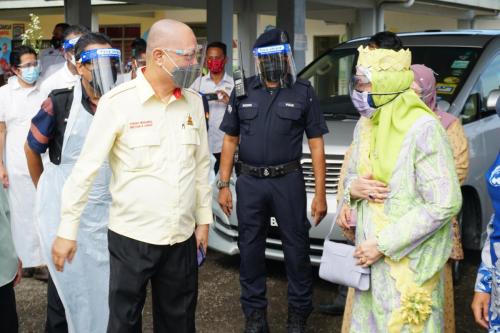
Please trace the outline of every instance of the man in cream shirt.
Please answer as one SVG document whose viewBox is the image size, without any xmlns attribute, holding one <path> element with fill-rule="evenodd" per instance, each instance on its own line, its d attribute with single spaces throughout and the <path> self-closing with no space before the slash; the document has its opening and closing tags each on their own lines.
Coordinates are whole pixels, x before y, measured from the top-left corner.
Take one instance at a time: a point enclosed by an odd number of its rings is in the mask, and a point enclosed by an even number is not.
<svg viewBox="0 0 500 333">
<path fill-rule="evenodd" d="M 151 280 L 155 332 L 195 332 L 195 312 L 197 297 L 197 249 L 201 247 L 206 252 L 209 225 L 212 221 L 211 190 L 208 181 L 210 162 L 202 98 L 195 92 L 185 88 L 195 79 L 187 77 L 199 66 L 196 57 L 201 51 L 191 29 L 185 24 L 171 20 L 160 20 L 152 26 L 149 34 L 146 66 L 136 79 L 123 84 L 101 97 L 100 101 L 80 157 L 64 187 L 62 201 L 61 224 L 53 248 L 53 259 L 57 269 L 62 271 L 65 261 L 70 262 L 75 253 L 78 225 L 93 180 L 101 164 L 108 158 L 113 174 L 110 185 L 112 200 L 109 221 L 110 282 L 109 299 L 110 314 L 108 332 L 139 332 L 141 328 L 141 315 L 146 295 L 146 286 Z"/>
</svg>

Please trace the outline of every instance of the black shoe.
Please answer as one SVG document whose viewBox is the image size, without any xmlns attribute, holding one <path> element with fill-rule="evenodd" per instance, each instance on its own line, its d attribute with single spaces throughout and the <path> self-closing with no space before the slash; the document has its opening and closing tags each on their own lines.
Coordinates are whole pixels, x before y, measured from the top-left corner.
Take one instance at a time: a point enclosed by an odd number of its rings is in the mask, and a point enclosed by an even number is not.
<svg viewBox="0 0 500 333">
<path fill-rule="evenodd" d="M 23 268 L 22 271 L 22 277 L 24 278 L 28 278 L 33 277 L 34 271 L 36 269 L 32 268 Z"/>
<path fill-rule="evenodd" d="M 49 272 L 47 266 L 41 266 L 34 269 L 33 278 L 45 282 L 47 282 L 49 277 Z"/>
<path fill-rule="evenodd" d="M 342 296 L 343 295 L 338 295 L 333 301 L 332 303 L 326 304 L 320 304 L 318 307 L 318 311 L 322 313 L 337 316 L 343 315 L 345 306 L 346 301 L 346 297 Z"/>
<path fill-rule="evenodd" d="M 295 308 L 289 307 L 288 310 L 287 329 L 287 333 L 305 333 L 306 331 L 306 322 L 309 315 L 309 313 L 305 313 L 305 312 Z"/>
<path fill-rule="evenodd" d="M 246 320 L 244 333 L 268 333 L 269 331 L 266 312 L 258 310 L 254 310 Z"/>
</svg>

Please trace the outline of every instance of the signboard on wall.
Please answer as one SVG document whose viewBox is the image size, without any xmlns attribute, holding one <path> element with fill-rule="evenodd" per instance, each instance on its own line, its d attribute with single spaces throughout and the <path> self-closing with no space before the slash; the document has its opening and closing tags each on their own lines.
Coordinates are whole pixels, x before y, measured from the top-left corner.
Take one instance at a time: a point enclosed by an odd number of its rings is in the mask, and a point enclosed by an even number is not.
<svg viewBox="0 0 500 333">
<path fill-rule="evenodd" d="M 22 23 L 18 24 L 12 24 L 12 39 L 17 40 L 22 38 L 22 34 L 24 34 L 25 28 L 24 24 Z"/>
<path fill-rule="evenodd" d="M 3 37 L 10 37 L 11 35 L 12 29 L 12 25 L 10 24 L 0 24 L 0 38 Z"/>
</svg>

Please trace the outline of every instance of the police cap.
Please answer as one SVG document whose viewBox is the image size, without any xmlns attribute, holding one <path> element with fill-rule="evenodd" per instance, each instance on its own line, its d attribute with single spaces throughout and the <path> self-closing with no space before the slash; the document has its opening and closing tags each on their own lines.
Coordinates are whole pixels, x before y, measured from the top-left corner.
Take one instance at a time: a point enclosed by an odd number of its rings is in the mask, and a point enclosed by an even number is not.
<svg viewBox="0 0 500 333">
<path fill-rule="evenodd" d="M 256 48 L 268 46 L 280 44 L 284 44 L 289 43 L 289 39 L 288 34 L 286 31 L 276 28 L 267 31 L 260 35 L 257 39 L 255 43 L 253 48 Z"/>
</svg>

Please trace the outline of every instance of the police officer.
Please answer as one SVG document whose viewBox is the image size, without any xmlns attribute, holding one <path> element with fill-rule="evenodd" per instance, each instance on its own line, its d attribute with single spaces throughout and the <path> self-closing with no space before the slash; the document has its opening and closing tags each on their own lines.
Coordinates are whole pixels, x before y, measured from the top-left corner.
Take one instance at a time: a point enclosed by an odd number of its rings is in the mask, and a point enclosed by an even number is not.
<svg viewBox="0 0 500 333">
<path fill-rule="evenodd" d="M 309 229 L 311 225 L 306 216 L 306 192 L 300 162 L 302 151 L 303 133 L 307 135 L 314 168 L 316 191 L 311 207 L 314 224 L 318 224 L 326 214 L 325 175 L 325 164 L 323 136 L 328 131 L 314 91 L 309 82 L 296 78 L 294 62 L 286 31 L 272 29 L 259 36 L 253 50 L 257 75 L 246 80 L 246 93 L 243 97 L 235 86 L 220 129 L 225 132 L 220 169 L 220 178 L 217 183 L 219 190 L 219 203 L 226 214 L 230 215 L 232 211 L 232 196 L 228 188 L 235 151 L 239 147 L 238 177 L 236 185 L 237 201 L 236 209 L 239 227 L 238 244 L 241 256 L 240 273 L 241 295 L 240 299 L 246 320 L 245 333 L 268 332 L 267 315 L 265 255 L 266 235 L 271 216 L 276 218 L 280 230 L 289 285 L 288 290 L 288 315 L 287 326 L 288 332 L 304 332 L 307 318 L 312 310 L 312 274 L 309 255 Z"/>
</svg>

